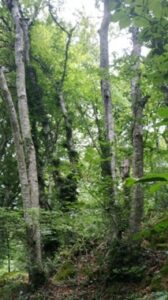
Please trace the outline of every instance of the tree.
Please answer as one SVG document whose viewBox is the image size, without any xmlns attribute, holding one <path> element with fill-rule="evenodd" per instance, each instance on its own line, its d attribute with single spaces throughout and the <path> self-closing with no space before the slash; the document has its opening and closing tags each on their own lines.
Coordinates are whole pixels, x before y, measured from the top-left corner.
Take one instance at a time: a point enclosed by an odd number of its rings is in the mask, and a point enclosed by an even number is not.
<svg viewBox="0 0 168 300">
<path fill-rule="evenodd" d="M 100 39 L 100 60 L 101 82 L 101 90 L 104 109 L 104 138 L 101 142 L 101 144 L 105 143 L 105 147 L 102 145 L 102 158 L 104 162 L 102 165 L 102 174 L 108 186 L 105 187 L 108 191 L 107 195 L 108 199 L 109 210 L 111 215 L 115 237 L 117 237 L 118 233 L 118 226 L 116 218 L 116 213 L 114 208 L 115 204 L 115 182 L 116 178 L 115 171 L 115 158 L 114 147 L 115 141 L 114 122 L 112 114 L 112 107 L 111 90 L 109 76 L 109 52 L 108 37 L 108 33 L 110 21 L 110 0 L 104 0 L 104 12 L 100 30 L 99 29 Z"/>
<path fill-rule="evenodd" d="M 55 88 L 59 101 L 59 105 L 64 119 L 64 124 L 66 135 L 66 139 L 65 146 L 67 150 L 70 164 L 70 172 L 64 181 L 62 178 L 62 189 L 60 189 L 60 193 L 59 197 L 66 207 L 66 200 L 69 204 L 77 201 L 77 188 L 78 166 L 79 157 L 75 147 L 73 135 L 72 119 L 68 110 L 68 106 L 66 104 L 64 96 L 64 85 L 67 74 L 67 68 L 69 56 L 69 50 L 71 43 L 72 36 L 75 29 L 75 26 L 69 30 L 57 20 L 57 16 L 54 14 L 52 5 L 49 2 L 49 9 L 52 19 L 56 25 L 66 36 L 66 43 L 64 53 L 64 58 L 62 71 L 61 78 L 56 81 L 54 77 L 54 80 L 56 85 Z M 59 172 L 57 172 L 57 176 L 55 176 L 55 180 L 56 184 L 60 177 Z"/>
<path fill-rule="evenodd" d="M 140 85 L 140 62 L 141 46 L 138 40 L 138 30 L 135 26 L 131 29 L 132 33 L 133 47 L 132 55 L 134 60 L 135 60 L 133 68 L 133 77 L 131 81 L 131 93 L 132 103 L 133 125 L 132 133 L 133 153 L 133 176 L 136 178 L 141 178 L 143 175 L 143 154 L 144 150 L 143 141 L 143 110 L 146 103 L 147 98 L 142 98 L 142 95 Z M 132 202 L 131 208 L 130 223 L 130 231 L 133 233 L 139 231 L 143 214 L 143 205 L 144 207 L 143 198 L 143 188 L 141 184 L 137 184 L 133 189 Z"/>
<path fill-rule="evenodd" d="M 27 238 L 29 257 L 28 265 L 30 280 L 33 284 L 37 284 L 40 276 L 42 276 L 42 265 L 41 242 L 41 238 L 39 222 L 39 192 L 37 174 L 36 157 L 35 150 L 31 134 L 29 115 L 27 103 L 27 98 L 25 78 L 24 49 L 25 49 L 24 40 L 24 33 L 22 28 L 23 24 L 18 2 L 14 0 L 10 3 L 6 1 L 6 4 L 11 13 L 15 26 L 15 52 L 16 74 L 16 86 L 18 102 L 18 107 L 19 115 L 17 116 L 10 92 L 4 75 L 3 69 L 1 67 L 1 88 L 3 92 L 4 100 L 6 101 L 11 122 L 17 156 L 18 167 L 23 201 L 24 215 L 27 228 Z"/>
</svg>

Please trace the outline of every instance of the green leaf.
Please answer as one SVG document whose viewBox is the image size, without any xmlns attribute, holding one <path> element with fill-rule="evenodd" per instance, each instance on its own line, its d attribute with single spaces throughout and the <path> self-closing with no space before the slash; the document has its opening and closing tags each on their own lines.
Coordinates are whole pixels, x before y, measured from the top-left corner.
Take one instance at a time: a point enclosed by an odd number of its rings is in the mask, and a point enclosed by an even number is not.
<svg viewBox="0 0 168 300">
<path fill-rule="evenodd" d="M 168 118 L 168 107 L 163 107 L 158 110 L 158 115 L 162 118 Z"/>
<path fill-rule="evenodd" d="M 160 189 L 161 185 L 160 183 L 155 183 L 157 184 L 153 184 L 150 188 L 150 191 L 152 194 L 156 192 Z"/>
<path fill-rule="evenodd" d="M 142 16 L 136 16 L 138 17 L 134 17 L 133 21 L 136 26 L 145 28 L 148 27 L 149 27 L 149 21 L 147 19 L 140 17 Z"/>
<path fill-rule="evenodd" d="M 155 127 L 163 126 L 167 126 L 168 124 L 168 117 L 167 119 L 163 119 L 163 120 L 155 124 Z"/>
<path fill-rule="evenodd" d="M 128 178 L 127 178 L 125 182 L 125 185 L 128 187 L 130 187 L 136 183 L 136 179 L 134 178 L 130 178 L 132 177 Z"/>
<path fill-rule="evenodd" d="M 115 1 L 111 1 L 110 4 L 110 11 L 112 11 L 116 8 L 117 4 L 117 2 Z"/>
<path fill-rule="evenodd" d="M 168 181 L 168 174 L 166 173 L 164 174 L 150 174 L 143 177 L 139 179 L 137 179 L 136 183 L 151 182 L 164 181 Z"/>
<path fill-rule="evenodd" d="M 161 18 L 162 12 L 162 8 L 161 1 L 155 0 L 150 0 L 149 3 L 149 9 L 154 13 L 155 17 L 157 17 L 159 19 Z"/>
<path fill-rule="evenodd" d="M 129 17 L 130 16 L 124 15 L 124 17 L 123 18 L 119 20 L 120 29 L 122 29 L 128 27 L 129 27 L 130 23 L 131 25 L 131 21 Z"/>
<path fill-rule="evenodd" d="M 163 173 L 165 174 L 149 174 L 138 179 L 132 178 L 131 177 L 126 180 L 125 183 L 126 186 L 130 187 L 135 184 L 139 183 L 156 182 L 162 181 L 164 182 L 168 182 L 168 173 Z"/>
<path fill-rule="evenodd" d="M 129 26 L 131 22 L 130 18 L 124 10 L 120 10 L 116 12 L 111 16 L 111 21 L 114 22 L 119 22 L 120 28 L 122 28 L 120 29 L 125 28 Z"/>
<path fill-rule="evenodd" d="M 111 15 L 111 21 L 114 22 L 118 22 L 122 16 L 122 14 L 123 16 L 122 11 L 119 11 L 115 12 L 115 13 Z"/>
</svg>

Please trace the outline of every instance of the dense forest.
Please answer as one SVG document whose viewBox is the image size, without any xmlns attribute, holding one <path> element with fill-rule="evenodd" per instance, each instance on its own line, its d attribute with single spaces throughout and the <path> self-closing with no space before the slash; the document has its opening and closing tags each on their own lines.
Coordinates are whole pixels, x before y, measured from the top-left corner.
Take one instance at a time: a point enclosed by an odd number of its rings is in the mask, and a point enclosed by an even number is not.
<svg viewBox="0 0 168 300">
<path fill-rule="evenodd" d="M 168 300 L 168 49 L 168 0 L 95 0 L 77 1 L 86 4 L 85 8 L 77 9 L 73 0 L 69 2 L 75 10 L 73 17 L 68 17 L 68 0 L 0 0 L 0 299 L 13 300 L 18 299 L 97 300 L 125 299 L 139 300 Z M 91 16 L 87 12 L 92 1 L 95 8 Z M 119 50 L 112 50 L 120 36 Z"/>
</svg>

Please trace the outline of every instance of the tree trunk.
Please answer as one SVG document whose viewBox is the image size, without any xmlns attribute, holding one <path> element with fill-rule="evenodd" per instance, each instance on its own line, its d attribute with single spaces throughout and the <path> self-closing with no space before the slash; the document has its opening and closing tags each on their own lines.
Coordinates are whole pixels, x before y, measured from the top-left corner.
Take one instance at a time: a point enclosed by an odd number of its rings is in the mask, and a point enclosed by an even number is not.
<svg viewBox="0 0 168 300">
<path fill-rule="evenodd" d="M 143 116 L 143 109 L 145 104 L 141 94 L 140 83 L 140 69 L 139 71 L 140 62 L 141 46 L 138 40 L 138 32 L 137 28 L 132 28 L 132 35 L 133 47 L 132 56 L 135 61 L 132 69 L 133 73 L 133 77 L 131 81 L 131 91 L 132 103 L 133 125 L 132 139 L 133 147 L 133 175 L 135 178 L 139 178 L 143 176 L 143 126 L 142 122 Z M 133 187 L 132 196 L 132 200 L 130 218 L 130 232 L 133 233 L 139 231 L 143 215 L 144 198 L 143 189 L 141 184 L 137 184 Z"/>
<path fill-rule="evenodd" d="M 164 93 L 164 98 L 165 96 L 164 103 L 167 108 L 168 106 L 168 86 L 164 85 L 163 87 L 162 85 L 162 90 Z M 167 125 L 163 134 L 163 137 L 167 146 L 167 150 L 168 148 L 168 125 Z"/>
<path fill-rule="evenodd" d="M 68 107 L 66 104 L 64 97 L 63 90 L 65 79 L 67 75 L 67 67 L 69 56 L 69 51 L 71 43 L 72 36 L 75 29 L 75 27 L 74 27 L 69 30 L 58 21 L 57 16 L 56 17 L 53 10 L 53 7 L 49 2 L 48 6 L 51 17 L 56 25 L 61 31 L 65 33 L 67 38 L 66 43 L 64 54 L 64 58 L 63 67 L 62 71 L 61 78 L 58 85 L 56 87 L 56 91 L 58 95 L 60 108 L 64 119 L 66 138 L 65 146 L 67 150 L 71 169 L 65 181 L 62 177 L 62 180 L 61 178 L 58 170 L 55 170 L 54 180 L 57 186 L 59 180 L 61 180 L 63 185 L 65 184 L 65 186 L 62 190 L 67 190 L 67 195 L 62 194 L 60 193 L 62 200 L 66 200 L 63 198 L 69 198 L 69 203 L 76 201 L 78 193 L 77 194 L 78 180 L 79 173 L 78 170 L 78 165 L 79 157 L 74 144 L 73 133 L 72 120 L 70 116 L 70 112 L 68 111 Z"/>
<path fill-rule="evenodd" d="M 115 180 L 115 166 L 114 145 L 115 134 L 114 131 L 114 121 L 112 115 L 112 104 L 111 93 L 109 75 L 109 54 L 108 37 L 108 33 L 110 21 L 110 15 L 109 0 L 104 0 L 104 13 L 102 23 L 101 22 L 101 27 L 99 32 L 100 36 L 100 60 L 101 78 L 102 76 L 101 83 L 101 90 L 104 107 L 105 129 L 105 140 L 107 144 L 108 148 L 108 158 L 110 166 L 111 174 L 112 179 Z"/>
<path fill-rule="evenodd" d="M 45 126 L 49 124 L 46 112 L 45 111 L 44 106 L 42 102 L 42 90 L 38 84 L 37 76 L 35 68 L 31 65 L 31 60 L 30 49 L 31 51 L 30 42 L 30 30 L 33 23 L 35 19 L 30 20 L 22 17 L 22 26 L 24 41 L 24 58 L 26 78 L 26 92 L 27 92 L 29 112 L 31 121 L 31 125 L 32 137 L 35 149 L 36 155 L 38 175 L 39 191 L 39 203 L 41 208 L 52 209 L 48 202 L 45 193 L 45 183 L 43 173 L 44 162 L 39 153 L 38 141 L 38 137 L 37 122 L 41 122 L 43 129 L 43 134 L 46 147 L 47 148 L 49 147 L 48 138 L 50 134 L 45 134 Z M 47 153 L 49 153 L 49 149 L 47 149 Z"/>
<path fill-rule="evenodd" d="M 121 164 L 121 178 L 123 182 L 124 183 L 126 179 L 130 177 L 130 160 L 128 159 L 124 159 Z M 123 188 L 124 196 L 124 206 L 127 213 L 127 222 L 128 222 L 130 209 L 130 187 L 127 187 L 125 184 Z"/>
<path fill-rule="evenodd" d="M 32 208 L 30 188 L 27 170 L 25 157 L 24 150 L 21 133 L 19 123 L 16 112 L 8 86 L 2 68 L 0 68 L 0 87 L 3 93 L 3 98 L 6 103 L 7 108 L 10 119 L 11 127 L 14 139 L 19 175 L 21 187 L 21 191 L 23 200 L 24 215 L 27 231 L 27 236 L 29 255 L 29 259 L 28 263 L 30 279 L 34 281 L 34 271 L 38 267 L 40 268 L 40 275 L 41 273 L 41 262 L 39 254 L 39 243 L 40 233 L 39 229 L 38 216 L 33 215 Z M 41 252 L 41 247 L 40 250 Z"/>
<path fill-rule="evenodd" d="M 12 132 L 13 134 L 16 151 L 19 175 L 21 185 L 21 189 L 23 200 L 23 204 L 25 212 L 25 220 L 29 225 L 29 218 L 27 213 L 29 212 L 26 210 L 30 208 L 30 193 L 27 172 L 25 159 L 23 146 L 20 128 L 16 112 L 12 99 L 10 92 L 8 88 L 6 80 L 3 72 L 3 68 L 1 66 L 0 71 L 0 87 L 2 91 L 3 95 L 3 98 L 5 102 L 7 107 L 11 125 Z"/>
<path fill-rule="evenodd" d="M 104 12 L 100 30 L 99 29 L 100 39 L 100 59 L 101 81 L 101 92 L 103 101 L 104 111 L 104 127 L 103 140 L 100 141 L 100 145 L 102 153 L 102 160 L 103 162 L 101 166 L 102 168 L 102 174 L 104 178 L 105 184 L 106 196 L 108 199 L 108 206 L 109 214 L 111 218 L 113 225 L 114 236 L 117 237 L 118 233 L 118 227 L 117 216 L 115 208 L 115 190 L 114 186 L 116 177 L 115 172 L 115 166 L 114 143 L 115 138 L 114 127 L 114 122 L 112 114 L 112 104 L 110 83 L 109 74 L 109 52 L 108 37 L 108 33 L 110 21 L 110 9 L 109 5 L 111 0 L 104 0 Z M 100 136 L 99 139 L 103 139 Z"/>
<path fill-rule="evenodd" d="M 10 6 L 8 1 L 6 1 L 8 7 L 11 13 L 15 26 L 15 52 L 16 74 L 16 86 L 18 101 L 19 120 L 20 124 L 21 131 L 20 135 L 23 142 L 24 149 L 22 149 L 24 156 L 23 160 L 25 164 L 24 167 L 24 171 L 22 175 L 24 174 L 26 183 L 22 183 L 27 187 L 26 192 L 22 193 L 25 210 L 29 210 L 28 214 L 30 218 L 27 220 L 26 218 L 27 231 L 27 235 L 29 255 L 29 263 L 30 267 L 29 271 L 30 279 L 35 285 L 37 278 L 41 272 L 42 261 L 41 252 L 41 238 L 39 222 L 39 194 L 37 174 L 36 157 L 35 150 L 31 134 L 29 115 L 27 101 L 25 77 L 25 71 L 24 54 L 25 54 L 23 26 L 22 18 L 19 7 L 18 1 L 14 0 L 10 2 Z M 19 163 L 19 173 L 21 172 Z M 22 143 L 20 140 L 19 142 L 20 146 Z"/>
<path fill-rule="evenodd" d="M 75 149 L 73 138 L 73 135 L 72 122 L 65 104 L 64 98 L 62 93 L 60 92 L 59 96 L 59 100 L 62 113 L 64 118 L 66 134 L 66 145 L 68 152 L 69 160 L 71 164 L 73 169 L 75 168 L 76 170 L 76 165 L 78 162 L 78 154 L 76 150 Z"/>
</svg>

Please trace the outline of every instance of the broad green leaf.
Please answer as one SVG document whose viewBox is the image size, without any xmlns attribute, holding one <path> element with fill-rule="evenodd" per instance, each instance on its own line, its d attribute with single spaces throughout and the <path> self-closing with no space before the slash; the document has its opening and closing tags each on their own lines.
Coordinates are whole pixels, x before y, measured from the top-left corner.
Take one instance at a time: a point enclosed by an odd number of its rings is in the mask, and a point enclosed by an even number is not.
<svg viewBox="0 0 168 300">
<path fill-rule="evenodd" d="M 132 178 L 131 177 L 127 179 L 125 183 L 128 187 L 138 183 L 156 182 L 160 182 L 160 181 L 164 182 L 168 182 L 168 173 L 163 173 L 165 174 L 149 174 L 138 179 Z"/>
<path fill-rule="evenodd" d="M 110 9 L 111 11 L 115 9 L 117 5 L 117 2 L 115 1 L 111 1 L 110 4 Z"/>
<path fill-rule="evenodd" d="M 116 12 L 111 16 L 111 21 L 114 22 L 119 22 L 121 30 L 123 28 L 125 28 L 129 26 L 131 22 L 130 18 L 124 10 L 120 10 Z"/>
<path fill-rule="evenodd" d="M 149 3 L 149 8 L 154 14 L 158 19 L 160 19 L 162 14 L 162 6 L 161 1 L 155 0 L 151 0 L 147 3 Z"/>
<path fill-rule="evenodd" d="M 119 24 L 121 29 L 128 27 L 129 27 L 129 26 L 131 23 L 131 18 L 130 20 L 129 16 L 125 15 L 124 16 L 123 18 L 119 20 Z"/>
<path fill-rule="evenodd" d="M 157 184 L 153 184 L 150 188 L 150 192 L 152 193 L 155 193 L 156 192 L 160 189 L 161 185 L 160 183 L 155 183 Z"/>
<path fill-rule="evenodd" d="M 168 124 L 168 118 L 166 119 L 165 119 L 157 123 L 156 123 L 155 127 L 162 126 L 167 126 Z"/>
<path fill-rule="evenodd" d="M 136 183 L 151 182 L 164 181 L 168 181 L 168 174 L 166 173 L 164 174 L 150 174 L 143 177 L 139 179 L 137 179 Z"/>
<path fill-rule="evenodd" d="M 140 16 L 136 16 L 138 17 L 134 17 L 133 21 L 136 26 L 145 28 L 149 26 L 149 21 L 146 19 Z"/>
<path fill-rule="evenodd" d="M 163 107 L 158 110 L 158 115 L 163 118 L 168 118 L 168 107 Z"/>
<path fill-rule="evenodd" d="M 127 178 L 125 182 L 125 185 L 128 187 L 130 187 L 136 183 L 136 179 L 134 178 L 130 178 L 132 177 L 128 178 Z"/>
</svg>

